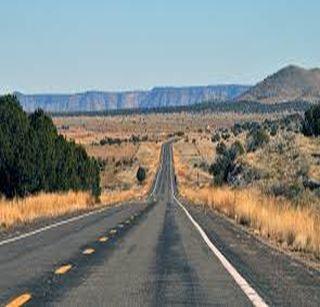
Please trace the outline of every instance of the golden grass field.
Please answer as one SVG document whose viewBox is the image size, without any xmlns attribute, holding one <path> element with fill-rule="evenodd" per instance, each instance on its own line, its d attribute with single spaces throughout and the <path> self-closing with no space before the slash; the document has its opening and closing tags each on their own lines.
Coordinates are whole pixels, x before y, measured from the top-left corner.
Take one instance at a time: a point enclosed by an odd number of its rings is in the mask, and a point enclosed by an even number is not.
<svg viewBox="0 0 320 307">
<path fill-rule="evenodd" d="M 22 199 L 16 199 L 12 200 L 0 199 L 0 219 L 2 228 L 8 228 L 20 224 L 26 224 L 40 218 L 49 218 L 84 210 L 91 208 L 95 205 L 94 200 L 90 194 L 86 192 L 68 192 L 66 193 L 42 193 Z"/>
<path fill-rule="evenodd" d="M 240 224 L 250 227 L 255 233 L 271 240 L 284 247 L 293 251 L 308 253 L 320 259 L 320 212 L 318 204 L 310 203 L 311 199 L 303 200 L 305 203 L 298 206 L 285 199 L 266 195 L 259 188 L 254 186 L 246 188 L 238 189 L 225 186 L 223 187 L 216 187 L 212 185 L 212 176 L 198 168 L 194 168 L 193 163 L 203 161 L 212 162 L 213 158 L 206 161 L 207 153 L 209 153 L 208 142 L 202 141 L 196 141 L 198 149 L 194 149 L 195 145 L 182 140 L 174 144 L 174 162 L 177 175 L 179 192 L 181 196 L 195 204 L 201 205 L 209 209 L 215 210 L 231 218 Z M 259 151 L 256 154 L 250 154 L 251 163 L 261 160 L 263 154 L 266 165 L 262 163 L 262 167 L 267 167 L 271 168 L 272 162 L 276 158 Z M 309 145 L 308 150 L 314 149 L 314 141 L 308 140 L 304 137 L 299 135 L 300 143 L 297 142 L 298 146 L 310 141 L 313 145 Z M 281 167 L 285 162 L 288 166 L 288 160 L 282 161 L 278 160 L 275 164 L 277 168 Z M 202 145 L 203 143 L 203 149 L 199 149 Z"/>
<path fill-rule="evenodd" d="M 79 143 L 86 144 L 99 140 L 106 136 L 124 138 L 129 137 L 133 134 L 138 135 L 148 135 L 150 140 L 164 140 L 168 134 L 180 131 L 190 133 L 209 130 L 213 130 L 219 127 L 230 127 L 236 122 L 242 122 L 252 120 L 256 120 L 261 121 L 268 118 L 273 118 L 277 115 L 244 114 L 226 113 L 172 113 L 170 114 L 157 114 L 135 115 L 100 116 L 90 117 L 86 116 L 58 117 L 53 118 L 54 123 L 58 128 L 59 132 L 67 136 L 67 138 L 74 139 Z"/>
</svg>

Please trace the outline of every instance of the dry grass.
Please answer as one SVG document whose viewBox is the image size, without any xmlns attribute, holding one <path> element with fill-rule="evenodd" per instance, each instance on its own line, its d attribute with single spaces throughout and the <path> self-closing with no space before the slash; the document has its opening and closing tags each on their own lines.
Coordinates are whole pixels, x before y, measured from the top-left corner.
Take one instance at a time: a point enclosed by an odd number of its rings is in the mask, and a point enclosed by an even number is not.
<svg viewBox="0 0 320 307">
<path fill-rule="evenodd" d="M 42 193 L 22 199 L 9 200 L 5 199 L 0 199 L 0 224 L 2 228 L 9 228 L 19 225 L 28 224 L 43 218 L 53 218 L 67 214 L 100 207 L 105 206 L 109 206 L 117 203 L 145 197 L 148 193 L 151 187 L 158 165 L 161 145 L 153 143 L 145 143 L 139 147 L 137 154 L 139 163 L 147 168 L 147 180 L 141 185 L 137 183 L 135 177 L 137 165 L 131 170 L 130 179 L 133 183 L 130 189 L 126 190 L 120 190 L 122 189 L 104 191 L 100 198 L 100 202 L 96 203 L 90 193 L 86 192 L 51 193 Z"/>
<path fill-rule="evenodd" d="M 179 186 L 179 191 L 182 196 L 196 204 L 202 205 L 209 209 L 216 210 L 243 225 L 250 227 L 258 234 L 271 239 L 292 250 L 310 253 L 320 258 L 320 212 L 316 208 L 307 205 L 298 207 L 293 205 L 290 201 L 264 195 L 260 191 L 253 187 L 239 190 L 226 187 L 219 188 L 208 185 L 200 187 L 196 185 L 194 179 L 187 170 L 189 166 L 186 163 L 187 160 L 183 158 L 181 149 L 175 143 L 174 152 L 174 160 Z"/>
<path fill-rule="evenodd" d="M 320 229 L 320 215 L 310 209 L 304 208 L 295 208 L 287 201 L 280 201 L 274 197 L 268 197 L 253 189 L 233 190 L 227 187 L 221 188 L 213 188 L 192 189 L 184 187 L 180 187 L 181 195 L 195 203 L 205 205 L 209 208 L 216 210 L 243 225 L 248 226 L 264 237 L 270 238 L 293 250 L 312 253 L 320 258 L 320 239 L 319 235 Z"/>
<path fill-rule="evenodd" d="M 89 145 L 85 146 L 87 152 L 90 156 L 94 156 L 94 157 L 107 160 L 110 163 L 118 161 L 125 159 L 129 159 L 133 158 L 136 154 L 138 150 L 139 146 L 139 144 L 135 144 L 125 142 L 118 145 Z"/>
<path fill-rule="evenodd" d="M 212 131 L 218 127 L 231 127 L 235 122 L 239 122 L 251 120 L 261 121 L 267 118 L 273 118 L 277 115 L 242 114 L 230 113 L 187 113 L 160 114 L 129 115 L 107 116 L 100 116 L 90 117 L 86 116 L 74 117 L 57 117 L 53 118 L 54 122 L 58 128 L 59 132 L 65 135 L 67 138 L 76 140 L 76 142 L 84 144 L 90 144 L 98 141 L 106 136 L 111 137 L 127 138 L 133 134 L 138 135 L 148 135 L 150 140 L 164 140 L 169 133 L 173 133 L 178 131 L 182 131 L 190 133 L 194 133 L 200 130 L 204 132 L 208 129 Z M 63 129 L 63 127 L 68 127 L 68 129 Z"/>
<path fill-rule="evenodd" d="M 310 164 L 309 172 L 309 176 L 315 179 L 320 181 L 320 155 L 319 151 L 320 145 L 320 139 L 318 138 L 306 137 L 302 135 L 298 135 L 296 139 L 296 142 L 299 147 L 299 148 L 309 162 Z"/>
<path fill-rule="evenodd" d="M 22 199 L 9 200 L 3 199 L 0 200 L 0 219 L 1 227 L 8 228 L 20 224 L 27 224 L 41 218 L 50 218 L 91 208 L 95 205 L 94 200 L 88 192 L 69 192 L 60 194 L 56 193 L 48 194 L 42 193 Z"/>
<path fill-rule="evenodd" d="M 116 183 L 113 187 L 104 191 L 101 197 L 102 203 L 108 203 L 121 202 L 136 199 L 141 199 L 146 196 L 151 188 L 154 179 L 159 165 L 161 145 L 160 143 L 144 142 L 139 147 L 135 155 L 136 159 L 133 165 L 122 167 L 116 174 L 112 171 L 113 176 Z M 141 184 L 137 182 L 136 175 L 139 165 L 144 166 L 147 172 L 146 180 Z"/>
</svg>

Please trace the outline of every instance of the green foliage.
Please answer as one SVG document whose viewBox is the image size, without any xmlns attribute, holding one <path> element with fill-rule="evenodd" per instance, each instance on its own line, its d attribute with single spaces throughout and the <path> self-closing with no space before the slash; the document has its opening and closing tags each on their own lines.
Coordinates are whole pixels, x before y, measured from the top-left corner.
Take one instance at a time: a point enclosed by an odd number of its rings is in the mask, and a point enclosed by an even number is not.
<svg viewBox="0 0 320 307">
<path fill-rule="evenodd" d="M 146 172 L 145 168 L 144 168 L 140 166 L 138 169 L 137 174 L 136 176 L 138 181 L 141 183 L 145 180 L 146 176 Z"/>
<path fill-rule="evenodd" d="M 247 150 L 248 152 L 252 152 L 256 151 L 256 150 L 269 142 L 269 136 L 265 130 L 263 128 L 259 128 L 259 129 L 252 130 L 249 134 L 247 140 Z"/>
<path fill-rule="evenodd" d="M 235 155 L 239 155 L 239 156 L 244 154 L 245 152 L 244 146 L 242 144 L 239 140 L 236 140 L 231 146 L 231 150 L 232 150 L 237 154 Z"/>
<path fill-rule="evenodd" d="M 221 137 L 219 133 L 215 133 L 212 137 L 211 140 L 213 143 L 220 142 L 221 138 Z"/>
<path fill-rule="evenodd" d="M 0 193 L 9 198 L 17 196 L 21 197 L 41 191 L 49 192 L 73 190 L 91 190 L 92 194 L 98 198 L 101 193 L 100 184 L 100 169 L 97 161 L 89 157 L 83 147 L 77 145 L 73 142 L 67 142 L 63 136 L 59 136 L 57 130 L 50 117 L 45 114 L 42 110 L 38 110 L 29 116 L 22 110 L 15 96 L 8 95 L 0 98 Z"/>
<path fill-rule="evenodd" d="M 310 108 L 310 109 L 305 112 L 305 118 L 303 124 L 303 133 L 308 136 L 319 136 L 320 134 L 320 104 Z"/>
<path fill-rule="evenodd" d="M 217 144 L 216 149 L 216 153 L 220 155 L 224 153 L 227 149 L 227 147 L 224 142 L 221 142 Z"/>
<path fill-rule="evenodd" d="M 223 131 L 221 136 L 223 140 L 228 140 L 231 136 L 229 132 L 229 130 L 225 129 L 227 130 Z"/>
<path fill-rule="evenodd" d="M 235 150 L 230 148 L 223 151 L 219 154 L 218 155 L 215 161 L 210 167 L 209 171 L 214 177 L 214 183 L 217 185 L 221 185 L 227 182 L 229 173 L 233 170 L 235 165 L 234 162 L 237 156 L 237 154 Z"/>
<path fill-rule="evenodd" d="M 278 126 L 276 124 L 272 124 L 270 130 L 270 135 L 272 136 L 276 136 L 276 135 L 278 131 Z"/>
</svg>

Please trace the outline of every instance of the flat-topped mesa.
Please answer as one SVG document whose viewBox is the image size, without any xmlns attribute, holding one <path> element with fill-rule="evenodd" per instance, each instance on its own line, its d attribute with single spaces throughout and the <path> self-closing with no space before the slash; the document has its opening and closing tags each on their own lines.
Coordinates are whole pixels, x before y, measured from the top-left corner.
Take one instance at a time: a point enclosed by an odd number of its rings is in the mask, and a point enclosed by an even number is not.
<svg viewBox="0 0 320 307">
<path fill-rule="evenodd" d="M 247 90 L 250 86 L 240 85 L 217 85 L 213 86 L 172 87 L 157 87 L 147 91 L 108 92 L 96 91 L 89 91 L 81 93 L 69 94 L 45 94 L 27 95 L 17 92 L 15 93 L 25 111 L 31 112 L 38 108 L 51 112 L 89 112 L 139 108 L 143 109 L 150 108 L 155 108 L 173 106 L 186 106 L 207 101 L 213 101 L 215 100 L 224 101 L 233 99 Z"/>
</svg>

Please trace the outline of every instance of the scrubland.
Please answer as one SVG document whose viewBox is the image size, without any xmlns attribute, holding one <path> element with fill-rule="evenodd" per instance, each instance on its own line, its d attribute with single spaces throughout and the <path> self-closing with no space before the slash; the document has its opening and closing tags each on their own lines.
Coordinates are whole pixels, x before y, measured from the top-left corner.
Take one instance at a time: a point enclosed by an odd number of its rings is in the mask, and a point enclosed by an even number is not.
<svg viewBox="0 0 320 307">
<path fill-rule="evenodd" d="M 64 193 L 42 193 L 21 199 L 8 200 L 4 198 L 0 199 L 0 228 L 7 229 L 19 225 L 29 224 L 39 219 L 50 218 L 55 218 L 63 215 L 95 209 L 106 206 L 110 206 L 122 202 L 139 199 L 146 197 L 152 185 L 153 179 L 157 170 L 161 144 L 149 143 L 138 146 L 136 151 L 132 152 L 131 149 L 127 151 L 122 151 L 119 156 L 122 157 L 126 153 L 133 153 L 136 159 L 132 166 L 121 166 L 117 168 L 113 165 L 109 166 L 102 173 L 101 180 L 109 183 L 108 188 L 104 187 L 98 203 L 95 199 L 89 192 L 75 192 L 71 191 Z M 147 170 L 147 179 L 140 185 L 136 179 L 136 172 L 139 165 L 143 165 Z M 115 149 L 114 152 L 113 158 L 117 156 Z"/>
<path fill-rule="evenodd" d="M 83 145 L 89 155 L 98 159 L 101 164 L 101 184 L 102 192 L 98 201 L 88 192 L 77 192 L 71 191 L 63 193 L 41 193 L 23 198 L 19 198 L 11 200 L 3 198 L 0 201 L 0 225 L 2 229 L 6 229 L 19 225 L 31 223 L 39 219 L 48 218 L 54 218 L 63 215 L 113 205 L 120 202 L 141 199 L 147 196 L 148 192 L 151 188 L 154 177 L 158 166 L 161 146 L 161 141 L 153 140 L 149 141 L 145 140 L 126 141 L 121 141 L 133 135 L 120 125 L 117 130 L 108 120 L 104 120 L 97 125 L 95 120 L 90 119 L 83 124 L 82 120 L 77 118 L 71 119 L 80 125 L 67 130 L 63 123 L 63 128 L 60 127 L 59 132 L 63 134 L 68 139 Z M 144 183 L 138 183 L 136 176 L 137 170 L 140 165 L 145 168 L 147 175 Z M 120 144 L 105 144 L 101 145 L 99 142 L 106 137 L 109 137 L 121 139 Z M 113 127 L 115 134 L 108 134 L 109 126 Z"/>
<path fill-rule="evenodd" d="M 295 253 L 315 259 L 320 259 L 320 204 L 319 191 L 306 188 L 302 178 L 308 178 L 314 180 L 319 180 L 320 166 L 318 153 L 320 148 L 319 138 L 311 137 L 306 137 L 299 133 L 282 129 L 270 137 L 267 143 L 253 151 L 247 150 L 248 135 L 245 131 L 234 133 L 230 130 L 219 134 L 227 133 L 228 136 L 219 140 L 211 140 L 213 134 L 200 134 L 185 138 L 174 144 L 174 160 L 179 192 L 182 197 L 197 205 L 201 205 L 207 210 L 215 210 L 223 214 L 249 229 L 257 235 L 264 237 L 280 247 Z M 217 145 L 223 141 L 228 149 L 237 141 L 243 146 L 245 152 L 235 158 L 232 165 L 227 166 L 232 170 L 225 178 L 226 182 L 221 184 L 216 184 L 210 167 L 218 160 Z"/>
</svg>

